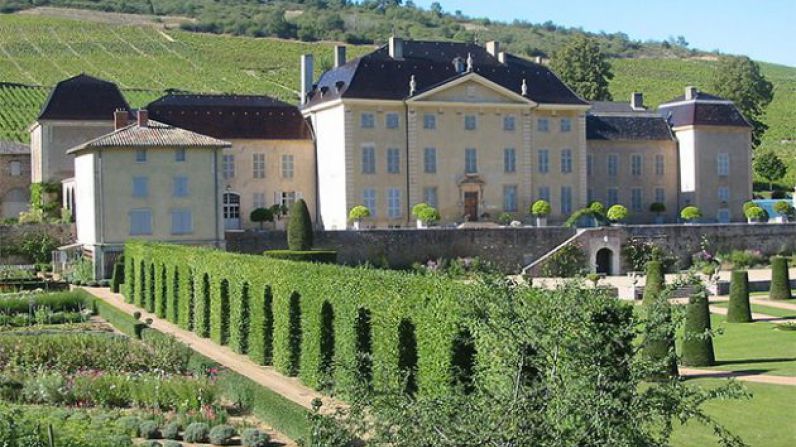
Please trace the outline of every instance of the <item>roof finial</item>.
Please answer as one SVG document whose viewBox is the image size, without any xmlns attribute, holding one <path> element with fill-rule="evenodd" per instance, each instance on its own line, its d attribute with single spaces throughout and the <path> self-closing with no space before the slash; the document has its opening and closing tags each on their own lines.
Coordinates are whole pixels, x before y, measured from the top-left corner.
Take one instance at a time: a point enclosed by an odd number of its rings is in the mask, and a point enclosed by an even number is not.
<svg viewBox="0 0 796 447">
<path fill-rule="evenodd" d="M 523 96 L 527 96 L 528 90 L 528 88 L 527 83 L 525 78 L 523 78 L 521 88 L 521 95 Z"/>
<path fill-rule="evenodd" d="M 414 75 L 411 75 L 409 85 L 409 96 L 413 96 L 415 94 L 417 85 Z"/>
<path fill-rule="evenodd" d="M 469 52 L 467 58 L 466 62 L 467 66 L 467 71 L 469 72 L 473 71 L 473 60 L 471 52 L 470 54 Z"/>
</svg>

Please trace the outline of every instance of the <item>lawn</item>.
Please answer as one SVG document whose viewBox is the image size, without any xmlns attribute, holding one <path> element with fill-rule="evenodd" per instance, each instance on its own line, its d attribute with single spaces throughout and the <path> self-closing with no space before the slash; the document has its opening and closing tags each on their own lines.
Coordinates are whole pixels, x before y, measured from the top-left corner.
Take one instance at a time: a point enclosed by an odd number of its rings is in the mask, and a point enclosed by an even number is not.
<svg viewBox="0 0 796 447">
<path fill-rule="evenodd" d="M 756 304 L 752 303 L 751 308 L 753 313 L 759 313 L 781 318 L 796 318 L 796 310 L 792 310 L 779 308 Z M 728 307 L 728 302 L 721 302 L 717 303 L 711 303 L 711 306 L 726 308 Z"/>
<path fill-rule="evenodd" d="M 747 444 L 754 447 L 787 447 L 796 445 L 796 425 L 792 416 L 796 413 L 796 387 L 749 383 L 744 383 L 745 388 L 754 395 L 752 399 L 735 401 L 715 401 L 707 405 L 708 412 L 734 433 L 742 437 Z M 694 422 L 676 428 L 670 444 L 677 447 L 705 447 L 718 446 L 710 429 Z M 705 387 L 716 387 L 724 381 L 716 379 L 697 379 L 688 382 Z"/>
</svg>

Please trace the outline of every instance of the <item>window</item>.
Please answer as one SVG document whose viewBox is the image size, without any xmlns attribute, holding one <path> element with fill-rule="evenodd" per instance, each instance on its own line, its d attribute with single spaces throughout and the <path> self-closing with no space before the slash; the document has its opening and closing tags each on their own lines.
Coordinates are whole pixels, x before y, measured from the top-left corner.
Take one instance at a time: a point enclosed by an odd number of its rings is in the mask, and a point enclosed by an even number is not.
<svg viewBox="0 0 796 447">
<path fill-rule="evenodd" d="M 179 234 L 188 234 L 193 232 L 191 211 L 188 209 L 176 209 L 171 211 L 171 233 L 176 235 Z"/>
<path fill-rule="evenodd" d="M 142 163 L 146 162 L 147 158 L 147 153 L 145 149 L 137 149 L 136 152 L 135 157 L 135 161 L 138 163 Z"/>
<path fill-rule="evenodd" d="M 730 169 L 730 159 L 728 153 L 720 153 L 717 157 L 717 172 L 719 176 L 728 176 Z"/>
<path fill-rule="evenodd" d="M 561 173 L 572 173 L 572 151 L 569 149 L 564 149 L 561 153 Z"/>
<path fill-rule="evenodd" d="M 399 128 L 399 115 L 396 113 L 387 113 L 385 117 L 385 127 L 389 129 L 395 129 Z"/>
<path fill-rule="evenodd" d="M 609 154 L 607 158 L 607 168 L 609 176 L 617 176 L 618 172 L 618 168 L 619 160 L 617 154 Z"/>
<path fill-rule="evenodd" d="M 540 173 L 545 173 L 549 172 L 549 151 L 546 149 L 541 149 L 538 153 L 538 169 Z"/>
<path fill-rule="evenodd" d="M 642 155 L 638 154 L 631 154 L 631 176 L 641 176 L 642 172 Z"/>
<path fill-rule="evenodd" d="M 465 130 L 475 130 L 477 126 L 476 123 L 476 116 L 474 115 L 465 115 Z"/>
<path fill-rule="evenodd" d="M 362 146 L 362 174 L 375 174 L 375 148 L 372 146 Z"/>
<path fill-rule="evenodd" d="M 363 202 L 363 206 L 368 208 L 372 217 L 375 217 L 377 212 L 376 197 L 376 193 L 375 189 L 369 188 L 363 190 L 363 197 L 362 195 Z"/>
<path fill-rule="evenodd" d="M 587 175 L 592 175 L 593 169 L 593 155 L 589 154 L 587 156 Z"/>
<path fill-rule="evenodd" d="M 132 178 L 132 193 L 133 197 L 138 198 L 146 198 L 148 195 L 148 177 L 142 176 L 137 176 Z"/>
<path fill-rule="evenodd" d="M 465 148 L 465 173 L 478 173 L 477 166 L 477 154 L 476 149 L 472 148 Z"/>
<path fill-rule="evenodd" d="M 293 191 L 282 191 L 280 198 L 280 205 L 289 208 L 294 204 L 297 199 L 301 198 L 301 193 Z"/>
<path fill-rule="evenodd" d="M 438 191 L 437 187 L 425 187 L 423 190 L 423 194 L 424 202 L 430 206 L 434 208 L 438 208 Z"/>
<path fill-rule="evenodd" d="M 569 215 L 572 211 L 572 188 L 569 186 L 561 186 L 561 213 L 565 215 Z"/>
<path fill-rule="evenodd" d="M 184 176 L 176 176 L 173 180 L 173 197 L 187 197 L 189 194 L 189 181 L 188 177 Z"/>
<path fill-rule="evenodd" d="M 503 117 L 503 127 L 504 131 L 515 131 L 516 125 L 516 117 L 512 115 L 508 115 Z"/>
<path fill-rule="evenodd" d="M 400 190 L 396 188 L 388 188 L 388 217 L 393 219 L 401 217 L 401 207 Z"/>
<path fill-rule="evenodd" d="M 513 148 L 505 148 L 504 151 L 504 172 L 508 173 L 512 173 L 516 172 L 516 150 Z"/>
<path fill-rule="evenodd" d="M 549 120 L 546 118 L 538 118 L 537 123 L 537 130 L 540 132 L 548 132 L 549 130 Z"/>
<path fill-rule="evenodd" d="M 252 208 L 255 209 L 262 208 L 266 208 L 267 206 L 265 197 L 265 193 L 258 192 L 254 192 L 256 193 L 253 193 Z"/>
<path fill-rule="evenodd" d="M 570 118 L 561 118 L 560 123 L 560 131 L 563 133 L 570 132 L 572 123 Z"/>
<path fill-rule="evenodd" d="M 436 129 L 436 116 L 432 114 L 425 114 L 423 118 L 424 128 L 424 129 L 428 129 L 431 130 Z"/>
<path fill-rule="evenodd" d="M 253 178 L 265 178 L 265 153 L 256 153 L 252 155 L 253 159 L 252 161 L 253 171 Z"/>
<path fill-rule="evenodd" d="M 283 178 L 293 178 L 294 174 L 294 155 L 283 154 L 281 160 L 281 174 Z"/>
<path fill-rule="evenodd" d="M 655 191 L 655 202 L 663 204 L 665 204 L 665 190 L 662 188 L 656 188 Z"/>
<path fill-rule="evenodd" d="M 642 188 L 631 188 L 631 210 L 638 212 L 642 211 Z"/>
<path fill-rule="evenodd" d="M 436 148 L 424 148 L 424 173 L 436 173 L 437 168 L 436 167 Z"/>
<path fill-rule="evenodd" d="M 616 188 L 608 188 L 607 193 L 607 201 L 606 205 L 611 206 L 619 203 L 619 198 L 618 189 Z"/>
<path fill-rule="evenodd" d="M 361 128 L 374 128 L 375 126 L 375 118 L 373 114 L 371 113 L 363 113 L 361 114 L 361 118 L 360 125 L 361 123 Z"/>
<path fill-rule="evenodd" d="M 228 155 L 223 155 L 222 160 L 222 171 L 224 179 L 229 179 L 235 177 L 235 159 L 234 155 Z"/>
<path fill-rule="evenodd" d="M 21 176 L 22 166 L 21 162 L 17 161 L 12 161 L 9 163 L 10 175 L 13 176 Z"/>
<path fill-rule="evenodd" d="M 151 210 L 147 208 L 142 209 L 133 209 L 129 211 L 130 236 L 138 235 L 148 235 L 152 234 L 152 221 Z"/>
<path fill-rule="evenodd" d="M 387 172 L 393 174 L 400 173 L 400 153 L 398 148 L 388 148 L 387 153 Z"/>
<path fill-rule="evenodd" d="M 540 187 L 538 191 L 538 199 L 547 201 L 549 203 L 551 200 L 550 188 L 545 186 L 544 187 Z"/>
<path fill-rule="evenodd" d="M 664 156 L 658 153 L 655 157 L 655 171 L 656 175 L 660 176 L 664 175 Z"/>
<path fill-rule="evenodd" d="M 503 188 L 503 208 L 505 212 L 514 212 L 518 211 L 517 198 L 517 185 L 505 185 Z"/>
<path fill-rule="evenodd" d="M 175 161 L 178 162 L 184 162 L 186 159 L 186 149 L 184 148 L 177 148 L 175 151 Z"/>
<path fill-rule="evenodd" d="M 725 202 L 729 202 L 730 200 L 730 191 L 729 187 L 719 187 L 718 190 L 718 197 L 720 201 Z"/>
</svg>

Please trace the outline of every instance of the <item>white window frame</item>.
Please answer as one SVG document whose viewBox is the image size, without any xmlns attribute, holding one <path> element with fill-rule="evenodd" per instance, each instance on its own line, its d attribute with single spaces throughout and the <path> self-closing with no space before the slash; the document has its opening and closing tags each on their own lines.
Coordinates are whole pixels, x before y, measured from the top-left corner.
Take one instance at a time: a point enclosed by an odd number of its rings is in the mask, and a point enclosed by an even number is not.
<svg viewBox="0 0 796 447">
<path fill-rule="evenodd" d="M 265 193 L 261 192 L 254 192 L 252 196 L 252 209 L 265 208 L 267 207 L 267 202 L 265 197 Z"/>
<path fill-rule="evenodd" d="M 387 193 L 388 217 L 392 219 L 396 219 L 401 217 L 401 190 L 397 188 L 388 188 Z"/>
<path fill-rule="evenodd" d="M 572 211 L 572 186 L 562 186 L 560 192 L 561 193 L 560 200 L 560 207 L 562 215 L 569 215 Z"/>
<path fill-rule="evenodd" d="M 503 210 L 506 212 L 518 212 L 518 189 L 517 185 L 503 185 Z"/>
<path fill-rule="evenodd" d="M 569 118 L 561 118 L 560 121 L 560 132 L 562 133 L 566 133 L 571 132 L 572 128 L 572 120 Z"/>
<path fill-rule="evenodd" d="M 435 186 L 431 187 L 424 187 L 423 192 L 424 202 L 434 208 L 438 208 L 439 201 L 438 200 L 438 188 Z"/>
<path fill-rule="evenodd" d="M 607 175 L 613 177 L 618 176 L 619 166 L 619 154 L 607 154 Z"/>
<path fill-rule="evenodd" d="M 549 187 L 547 186 L 542 186 L 538 188 L 538 199 L 547 201 L 549 204 L 551 201 L 551 192 Z"/>
<path fill-rule="evenodd" d="M 145 163 L 147 160 L 147 149 L 143 149 L 139 148 L 141 149 L 136 149 L 135 154 L 135 162 L 138 163 Z"/>
<path fill-rule="evenodd" d="M 640 154 L 631 154 L 630 172 L 631 176 L 636 177 L 640 177 L 643 173 L 643 156 Z"/>
<path fill-rule="evenodd" d="M 655 191 L 655 202 L 658 203 L 665 204 L 666 197 L 665 190 L 664 188 L 656 188 Z"/>
<path fill-rule="evenodd" d="M 425 113 L 423 119 L 423 125 L 424 129 L 429 130 L 434 130 L 437 128 L 436 123 L 436 117 L 437 116 L 432 113 Z"/>
<path fill-rule="evenodd" d="M 503 130 L 509 132 L 514 132 L 516 129 L 516 116 L 512 115 L 507 115 L 503 117 Z"/>
<path fill-rule="evenodd" d="M 252 156 L 252 177 L 257 179 L 261 179 L 266 177 L 266 153 L 253 153 Z"/>
<path fill-rule="evenodd" d="M 235 158 L 234 154 L 224 154 L 222 157 L 222 173 L 224 179 L 230 179 L 235 177 Z"/>
<path fill-rule="evenodd" d="M 730 187 L 726 186 L 722 186 L 720 187 L 719 187 L 717 192 L 719 201 L 724 202 L 729 202 L 731 197 Z"/>
<path fill-rule="evenodd" d="M 465 148 L 465 174 L 474 174 L 478 173 L 478 163 L 477 150 L 474 148 Z"/>
<path fill-rule="evenodd" d="M 504 148 L 504 173 L 516 173 L 516 148 Z"/>
<path fill-rule="evenodd" d="M 371 217 L 377 217 L 377 194 L 375 189 L 371 188 L 365 188 L 362 193 L 363 205 L 369 209 Z"/>
<path fill-rule="evenodd" d="M 22 172 L 22 164 L 20 161 L 14 160 L 9 162 L 9 166 L 10 176 L 21 176 Z"/>
<path fill-rule="evenodd" d="M 665 159 L 663 155 L 661 154 L 656 154 L 655 157 L 655 171 L 656 175 L 661 176 L 665 175 Z"/>
<path fill-rule="evenodd" d="M 361 150 L 361 174 L 371 175 L 376 173 L 376 162 L 375 145 L 371 144 L 363 144 Z"/>
<path fill-rule="evenodd" d="M 293 154 L 283 154 L 281 158 L 281 174 L 282 178 L 289 179 L 293 178 L 295 173 L 295 162 Z"/>
<path fill-rule="evenodd" d="M 538 172 L 544 174 L 549 172 L 549 149 L 540 149 L 538 152 Z"/>
<path fill-rule="evenodd" d="M 537 118 L 537 131 L 546 133 L 549 132 L 549 119 L 547 118 Z"/>
<path fill-rule="evenodd" d="M 175 151 L 175 162 L 185 162 L 187 157 L 186 150 L 185 148 L 176 148 Z"/>
<path fill-rule="evenodd" d="M 717 155 L 717 175 L 721 177 L 726 177 L 730 175 L 730 157 L 729 153 L 723 152 Z"/>
<path fill-rule="evenodd" d="M 561 173 L 566 174 L 572 173 L 573 169 L 573 157 L 571 149 L 563 149 L 561 153 Z"/>
<path fill-rule="evenodd" d="M 605 205 L 609 207 L 613 205 L 620 204 L 619 190 L 615 186 L 607 189 L 606 201 Z"/>
<path fill-rule="evenodd" d="M 371 129 L 375 128 L 375 115 L 370 112 L 362 112 L 360 115 L 360 127 L 363 129 Z"/>
<path fill-rule="evenodd" d="M 464 129 L 470 131 L 478 130 L 477 129 L 477 119 L 476 115 L 469 114 L 464 116 Z"/>
<path fill-rule="evenodd" d="M 631 210 L 635 212 L 639 212 L 643 211 L 643 188 L 631 188 Z"/>
</svg>

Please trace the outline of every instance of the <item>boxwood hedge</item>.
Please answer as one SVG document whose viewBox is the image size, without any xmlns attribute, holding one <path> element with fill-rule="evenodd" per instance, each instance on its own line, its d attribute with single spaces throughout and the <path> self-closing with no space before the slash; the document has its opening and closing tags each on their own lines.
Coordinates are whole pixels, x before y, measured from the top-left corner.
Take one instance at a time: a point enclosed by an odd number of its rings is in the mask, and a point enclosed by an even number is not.
<svg viewBox="0 0 796 447">
<path fill-rule="evenodd" d="M 167 286 L 165 300 L 176 311 L 166 312 L 167 318 L 185 328 L 244 353 L 261 365 L 273 364 L 281 373 L 296 374 L 307 386 L 334 390 L 343 396 L 362 380 L 372 381 L 373 386 L 388 386 L 401 380 L 400 374 L 409 372 L 411 380 L 410 391 L 433 394 L 447 392 L 454 381 L 454 343 L 461 330 L 461 299 L 472 294 L 484 295 L 480 287 L 431 276 L 421 276 L 400 272 L 288 261 L 201 248 L 130 240 L 125 249 L 126 278 L 131 279 L 125 289 L 127 300 L 143 307 L 154 306 L 155 287 L 153 283 L 164 267 L 177 287 Z"/>
</svg>

